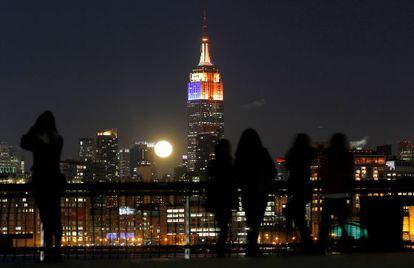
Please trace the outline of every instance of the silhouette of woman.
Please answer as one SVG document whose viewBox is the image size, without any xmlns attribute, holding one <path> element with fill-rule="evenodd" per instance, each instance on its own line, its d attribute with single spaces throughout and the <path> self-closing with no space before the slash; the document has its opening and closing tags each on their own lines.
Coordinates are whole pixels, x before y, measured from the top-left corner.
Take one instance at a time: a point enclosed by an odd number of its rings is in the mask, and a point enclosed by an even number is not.
<svg viewBox="0 0 414 268">
<path fill-rule="evenodd" d="M 246 218 L 248 230 L 247 239 L 247 256 L 260 256 L 261 254 L 257 242 L 260 224 L 263 218 L 268 199 L 268 195 L 271 189 L 272 183 L 276 175 L 276 171 L 274 163 L 267 150 L 263 147 L 258 133 L 253 129 L 246 129 L 241 136 L 236 153 L 235 168 L 236 178 L 240 185 L 242 193 L 242 199 L 243 207 L 246 213 Z"/>
<path fill-rule="evenodd" d="M 55 125 L 55 119 L 53 115 L 49 110 L 41 114 L 32 128 L 21 139 L 21 147 L 26 150 L 33 152 L 32 181 L 35 197 L 43 227 L 45 247 L 46 248 L 44 261 L 57 261 L 61 260 L 61 239 L 62 235 L 61 218 L 60 199 L 66 182 L 64 177 L 60 172 L 59 164 L 63 145 L 63 138 L 59 135 Z"/>
<path fill-rule="evenodd" d="M 342 231 L 342 238 L 345 242 L 348 236 L 345 225 L 348 214 L 349 208 L 347 201 L 350 195 L 352 185 L 354 170 L 354 162 L 352 154 L 349 152 L 347 139 L 345 135 L 341 133 L 336 133 L 331 137 L 330 145 L 325 154 L 321 159 L 320 175 L 323 197 L 323 203 L 322 218 L 319 236 L 320 243 L 322 251 L 325 251 L 327 247 L 328 238 L 332 215 L 337 216 L 340 227 Z"/>
<path fill-rule="evenodd" d="M 300 233 L 301 240 L 306 250 L 309 250 L 312 243 L 310 232 L 305 220 L 306 204 L 310 202 L 312 191 L 310 181 L 311 171 L 310 167 L 317 154 L 311 144 L 311 139 L 307 134 L 301 133 L 296 136 L 296 137 L 292 147 L 288 152 L 286 156 L 286 167 L 289 171 L 288 188 L 289 201 L 288 204 L 289 215 L 294 222 Z"/>
<path fill-rule="evenodd" d="M 228 226 L 231 221 L 231 210 L 235 206 L 237 199 L 237 190 L 235 186 L 233 171 L 233 158 L 231 155 L 231 146 L 229 141 L 225 139 L 221 139 L 215 147 L 215 159 L 210 161 L 208 168 L 209 183 L 207 197 L 207 205 L 210 211 L 215 214 L 215 216 L 220 232 L 217 244 L 217 257 L 225 257 L 225 245 L 228 234 Z"/>
</svg>

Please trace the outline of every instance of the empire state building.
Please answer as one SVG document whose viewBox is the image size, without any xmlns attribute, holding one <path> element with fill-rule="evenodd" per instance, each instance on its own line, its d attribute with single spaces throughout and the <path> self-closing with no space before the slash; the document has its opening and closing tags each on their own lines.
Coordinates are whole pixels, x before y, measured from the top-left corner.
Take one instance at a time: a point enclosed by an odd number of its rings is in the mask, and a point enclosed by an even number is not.
<svg viewBox="0 0 414 268">
<path fill-rule="evenodd" d="M 199 63 L 192 71 L 189 76 L 187 105 L 188 117 L 188 169 L 200 175 L 206 171 L 208 161 L 214 156 L 214 146 L 218 140 L 222 138 L 224 133 L 224 122 L 223 85 L 220 74 L 217 67 L 211 62 L 210 46 L 210 42 L 207 30 L 207 20 L 205 14 L 203 20 Z"/>
</svg>

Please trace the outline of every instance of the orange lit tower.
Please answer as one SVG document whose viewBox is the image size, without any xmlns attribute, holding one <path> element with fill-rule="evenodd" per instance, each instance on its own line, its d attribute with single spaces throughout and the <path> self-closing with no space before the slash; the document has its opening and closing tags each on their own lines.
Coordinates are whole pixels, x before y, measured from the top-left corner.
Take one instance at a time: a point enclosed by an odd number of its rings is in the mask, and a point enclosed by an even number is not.
<svg viewBox="0 0 414 268">
<path fill-rule="evenodd" d="M 206 169 L 208 160 L 213 156 L 214 146 L 218 139 L 222 139 L 224 132 L 224 117 L 223 94 L 223 85 L 220 74 L 211 61 L 210 44 L 207 29 L 207 19 L 204 13 L 203 21 L 199 64 L 192 70 L 189 77 L 187 106 L 188 114 L 188 165 L 189 171 L 194 171 L 198 173 L 203 173 Z"/>
</svg>

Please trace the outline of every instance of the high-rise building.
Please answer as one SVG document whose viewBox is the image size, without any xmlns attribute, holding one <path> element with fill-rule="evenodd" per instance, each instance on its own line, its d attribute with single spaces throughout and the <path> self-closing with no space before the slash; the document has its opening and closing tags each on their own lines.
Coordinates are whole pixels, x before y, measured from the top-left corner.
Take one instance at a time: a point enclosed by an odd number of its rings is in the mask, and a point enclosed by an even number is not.
<svg viewBox="0 0 414 268">
<path fill-rule="evenodd" d="M 95 149 L 96 145 L 95 138 L 91 137 L 83 137 L 79 139 L 79 159 L 82 161 L 94 161 L 95 159 Z"/>
<path fill-rule="evenodd" d="M 187 155 L 182 155 L 182 161 L 178 166 L 174 168 L 174 175 L 173 177 L 175 182 L 184 182 L 189 181 L 187 177 L 187 163 L 188 163 L 187 159 Z"/>
<path fill-rule="evenodd" d="M 85 166 L 85 169 L 83 174 L 83 178 L 84 182 L 90 183 L 103 182 L 108 182 L 107 177 L 106 167 L 106 163 L 105 162 L 97 161 L 85 161 L 87 162 L 83 162 Z"/>
<path fill-rule="evenodd" d="M 208 161 L 214 157 L 214 148 L 218 141 L 218 137 L 216 134 L 210 133 L 201 133 L 196 136 L 196 141 L 197 145 L 196 150 L 196 154 L 195 171 L 202 174 L 203 173 L 207 171 L 207 169 Z"/>
<path fill-rule="evenodd" d="M 137 176 L 137 180 L 138 180 L 141 182 L 155 182 L 156 180 L 154 172 L 153 166 L 152 166 L 148 164 L 138 164 L 138 165 L 136 168 L 135 172 Z"/>
<path fill-rule="evenodd" d="M 109 130 L 104 130 L 96 134 L 96 153 L 95 157 L 97 163 L 103 163 L 105 170 L 105 175 L 104 182 L 115 182 L 119 181 L 119 170 L 118 147 L 118 135 L 116 129 L 107 129 Z"/>
<path fill-rule="evenodd" d="M 131 168 L 130 161 L 130 149 L 128 148 L 123 148 L 119 150 L 119 172 L 121 181 L 125 182 L 125 181 L 129 180 L 131 176 L 131 171 L 130 173 Z"/>
<path fill-rule="evenodd" d="M 398 149 L 399 159 L 402 160 L 406 161 L 410 161 L 414 159 L 414 143 L 410 140 L 403 140 L 405 141 L 401 141 L 398 145 Z"/>
<path fill-rule="evenodd" d="M 138 180 L 142 179 L 143 170 L 149 169 L 153 171 L 155 167 L 154 158 L 154 148 L 155 144 L 151 142 L 143 141 L 139 141 L 134 144 L 130 149 L 130 173 L 132 178 Z M 148 171 L 143 173 L 148 174 Z"/>
<path fill-rule="evenodd" d="M 194 68 L 190 74 L 188 86 L 187 111 L 188 111 L 188 133 L 187 137 L 188 161 L 188 170 L 192 172 L 201 173 L 205 170 L 209 156 L 213 153 L 214 146 L 211 146 L 210 141 L 216 141 L 224 136 L 224 116 L 223 93 L 223 85 L 220 74 L 216 66 L 212 63 L 210 55 L 210 43 L 207 31 L 207 20 L 204 14 L 201 40 L 200 59 L 198 65 Z M 201 136 L 207 136 L 210 135 L 210 138 L 201 138 Z M 199 157 L 196 156 L 199 151 Z"/>
<path fill-rule="evenodd" d="M 97 145 L 98 139 L 95 137 L 85 137 L 79 138 L 79 161 L 83 163 L 84 167 L 82 181 L 90 183 L 95 182 L 107 182 L 107 166 L 106 161 L 102 161 L 102 153 L 98 161 L 97 154 L 98 154 Z M 101 153 L 103 152 L 102 149 L 98 151 Z M 69 170 L 74 169 L 68 166 Z M 103 141 L 101 137 L 100 142 Z M 60 167 L 62 168 L 66 166 Z"/>
<path fill-rule="evenodd" d="M 13 180 L 10 182 L 17 182 L 17 180 L 24 179 L 24 160 L 23 156 L 17 147 L 9 145 L 8 143 L 2 142 L 0 144 L 0 179 L 4 180 L 11 179 Z"/>
<path fill-rule="evenodd" d="M 70 183 L 82 183 L 84 182 L 84 178 L 86 167 L 86 162 L 68 159 L 69 160 L 64 160 L 60 162 L 60 168 L 61 172 L 65 177 L 67 182 Z"/>
<path fill-rule="evenodd" d="M 281 181 L 286 181 L 288 178 L 289 173 L 286 166 L 286 159 L 282 157 L 277 157 L 279 158 L 276 158 L 275 164 L 277 172 L 276 180 Z"/>
</svg>

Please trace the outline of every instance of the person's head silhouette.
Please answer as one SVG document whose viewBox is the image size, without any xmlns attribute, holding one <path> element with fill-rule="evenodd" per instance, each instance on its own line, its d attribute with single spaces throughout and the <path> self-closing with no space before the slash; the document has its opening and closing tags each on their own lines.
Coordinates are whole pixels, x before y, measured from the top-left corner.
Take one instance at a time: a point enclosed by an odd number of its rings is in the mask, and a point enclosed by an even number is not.
<svg viewBox="0 0 414 268">
<path fill-rule="evenodd" d="M 307 148 L 311 146 L 311 141 L 310 136 L 304 133 L 298 133 L 293 143 L 293 148 Z"/>
<path fill-rule="evenodd" d="M 250 152 L 260 150 L 262 147 L 262 143 L 260 138 L 256 130 L 249 128 L 242 133 L 240 140 L 238 144 L 238 153 Z"/>
<path fill-rule="evenodd" d="M 349 148 L 347 138 L 343 133 L 334 133 L 330 141 L 330 150 L 339 152 L 342 151 L 347 151 Z"/>
<path fill-rule="evenodd" d="M 49 133 L 58 131 L 56 129 L 56 127 L 55 118 L 52 112 L 50 111 L 44 111 L 37 119 L 35 125 L 36 130 L 39 132 L 44 132 Z"/>
</svg>

